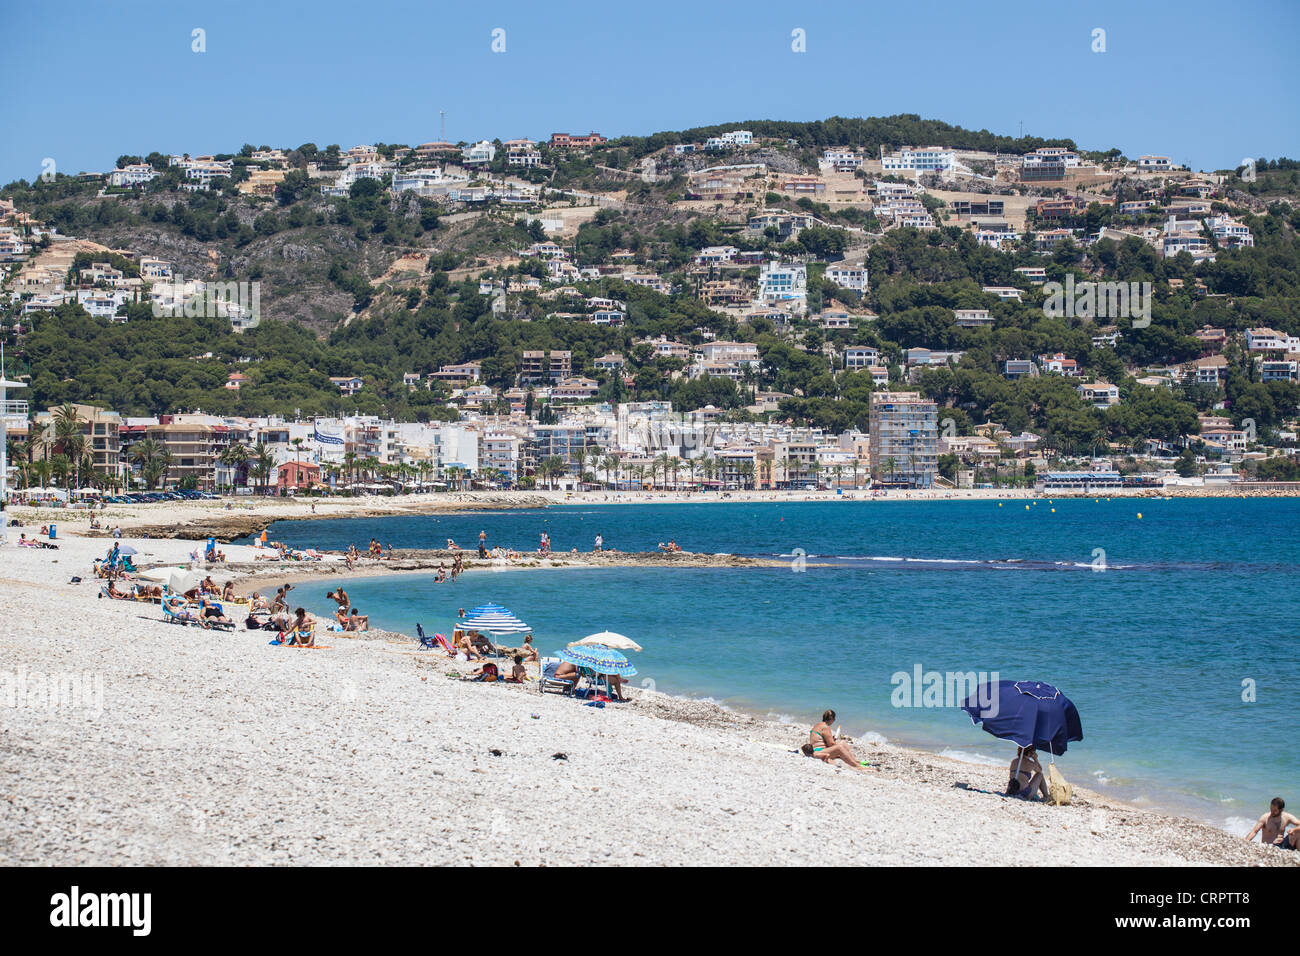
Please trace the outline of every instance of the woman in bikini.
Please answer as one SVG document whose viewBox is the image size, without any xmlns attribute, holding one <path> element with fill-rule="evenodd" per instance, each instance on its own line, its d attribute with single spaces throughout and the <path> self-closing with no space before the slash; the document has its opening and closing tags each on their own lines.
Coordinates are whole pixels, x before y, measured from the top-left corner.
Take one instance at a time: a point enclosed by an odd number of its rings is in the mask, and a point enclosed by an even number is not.
<svg viewBox="0 0 1300 956">
<path fill-rule="evenodd" d="M 854 769 L 861 771 L 865 768 L 845 741 L 836 741 L 830 725 L 836 720 L 836 713 L 829 709 L 823 713 L 821 721 L 812 728 L 809 734 L 809 741 L 801 749 L 804 754 L 831 763 L 838 759 L 843 761 Z"/>
<path fill-rule="evenodd" d="M 1041 793 L 1044 800 L 1050 799 L 1050 794 L 1034 747 L 1018 748 L 1017 756 L 1010 762 L 1007 794 L 1011 796 L 1019 796 L 1023 799 L 1034 800 L 1037 791 Z"/>
</svg>

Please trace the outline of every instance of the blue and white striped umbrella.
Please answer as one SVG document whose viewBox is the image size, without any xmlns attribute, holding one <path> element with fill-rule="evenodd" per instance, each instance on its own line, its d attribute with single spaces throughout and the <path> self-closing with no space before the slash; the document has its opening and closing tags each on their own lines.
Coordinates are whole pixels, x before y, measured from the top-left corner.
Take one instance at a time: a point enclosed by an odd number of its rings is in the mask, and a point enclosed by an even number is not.
<svg viewBox="0 0 1300 956">
<path fill-rule="evenodd" d="M 487 604 L 474 609 L 458 624 L 464 628 L 492 634 L 530 633 L 532 628 L 501 605 Z"/>
<path fill-rule="evenodd" d="M 599 646 L 570 646 L 559 651 L 556 656 L 576 666 L 586 668 L 598 674 L 614 675 L 628 677 L 636 675 L 637 671 L 634 665 L 621 653 L 610 648 Z"/>
</svg>

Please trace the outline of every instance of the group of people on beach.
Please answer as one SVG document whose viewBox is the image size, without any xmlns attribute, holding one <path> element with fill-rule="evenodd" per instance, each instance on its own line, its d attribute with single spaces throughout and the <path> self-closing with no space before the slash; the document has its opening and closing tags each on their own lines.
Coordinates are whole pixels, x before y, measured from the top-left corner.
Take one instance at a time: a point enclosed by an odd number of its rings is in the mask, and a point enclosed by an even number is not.
<svg viewBox="0 0 1300 956">
<path fill-rule="evenodd" d="M 340 585 L 333 591 L 327 593 L 327 597 L 335 601 L 337 606 L 336 612 L 334 616 L 336 622 L 343 631 L 356 632 L 369 630 L 369 616 L 360 614 L 359 609 L 351 606 L 350 598 L 344 588 Z"/>
<path fill-rule="evenodd" d="M 383 545 L 377 539 L 371 538 L 365 556 L 374 560 L 393 560 L 393 548 L 391 544 Z M 344 553 L 344 558 L 347 569 L 352 571 L 361 557 L 361 553 L 355 544 L 351 544 Z"/>
<path fill-rule="evenodd" d="M 435 574 L 434 583 L 454 583 L 459 576 L 464 570 L 464 562 L 463 555 L 459 552 L 454 555 L 451 565 L 449 569 L 444 561 L 439 561 Z"/>
</svg>

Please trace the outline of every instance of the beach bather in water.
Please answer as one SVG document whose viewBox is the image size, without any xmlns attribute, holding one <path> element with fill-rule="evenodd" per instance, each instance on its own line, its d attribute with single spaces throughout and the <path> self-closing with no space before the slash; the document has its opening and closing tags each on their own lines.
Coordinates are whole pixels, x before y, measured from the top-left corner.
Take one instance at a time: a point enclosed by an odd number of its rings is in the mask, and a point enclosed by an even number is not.
<svg viewBox="0 0 1300 956">
<path fill-rule="evenodd" d="M 839 760 L 860 771 L 865 769 L 847 742 L 835 739 L 831 727 L 836 718 L 835 712 L 829 709 L 823 713 L 822 720 L 812 728 L 809 734 L 809 740 L 801 749 L 805 756 L 815 757 L 829 763 Z"/>
</svg>

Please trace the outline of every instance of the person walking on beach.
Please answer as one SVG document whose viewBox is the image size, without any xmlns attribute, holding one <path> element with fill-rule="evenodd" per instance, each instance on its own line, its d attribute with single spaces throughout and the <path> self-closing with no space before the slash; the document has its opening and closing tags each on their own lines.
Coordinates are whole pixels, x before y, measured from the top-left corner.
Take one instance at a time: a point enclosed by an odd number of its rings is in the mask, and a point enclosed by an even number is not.
<svg viewBox="0 0 1300 956">
<path fill-rule="evenodd" d="M 598 533 L 595 538 L 594 545 L 594 552 L 601 552 L 603 549 L 603 535 Z"/>
<path fill-rule="evenodd" d="M 856 756 L 847 742 L 835 739 L 831 726 L 836 718 L 835 710 L 827 709 L 820 720 L 809 732 L 809 741 L 800 749 L 804 755 L 817 758 L 829 764 L 838 759 L 859 771 L 866 770 L 863 764 Z"/>
<path fill-rule="evenodd" d="M 1270 803 L 1270 810 L 1260 817 L 1245 839 L 1251 842 L 1257 833 L 1261 834 L 1261 844 L 1270 844 L 1281 849 L 1300 850 L 1300 819 L 1284 810 L 1285 804 L 1281 797 L 1275 797 Z M 1288 833 L 1286 832 L 1288 826 L 1295 827 Z"/>
</svg>

